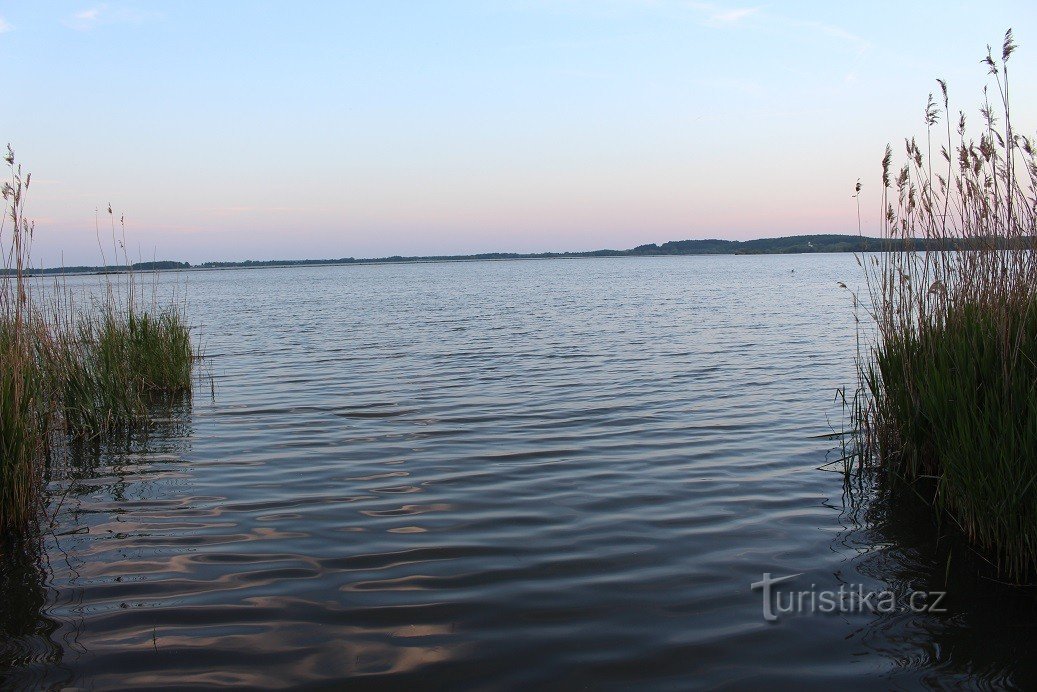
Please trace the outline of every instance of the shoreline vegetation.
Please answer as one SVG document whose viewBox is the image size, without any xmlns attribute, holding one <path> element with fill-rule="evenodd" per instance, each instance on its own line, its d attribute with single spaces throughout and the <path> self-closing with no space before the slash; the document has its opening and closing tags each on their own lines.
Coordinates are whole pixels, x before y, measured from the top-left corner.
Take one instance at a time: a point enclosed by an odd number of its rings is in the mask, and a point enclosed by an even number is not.
<svg viewBox="0 0 1037 692">
<path fill-rule="evenodd" d="M 128 272 L 170 271 L 353 265 L 561 259 L 612 257 L 650 257 L 671 256 L 860 253 L 908 250 L 915 251 L 934 251 L 964 249 L 975 249 L 968 239 L 894 239 L 842 234 L 788 236 L 741 241 L 717 239 L 669 241 L 662 244 L 648 244 L 625 250 L 606 249 L 590 251 L 527 253 L 493 252 L 462 255 L 394 256 L 375 258 L 359 258 L 275 260 L 211 261 L 193 265 L 187 262 L 173 261 L 148 261 L 122 265 L 76 266 L 25 269 L 26 275 L 116 274 Z"/>
<path fill-rule="evenodd" d="M 1014 131 L 1007 65 L 1016 45 L 1009 29 L 997 60 L 989 47 L 984 60 L 991 84 L 984 90 L 977 134 L 970 134 L 964 111 L 952 116 L 946 83 L 939 79 L 939 97 L 930 94 L 924 113 L 927 130 L 923 140 L 906 139 L 904 166 L 894 169 L 892 149 L 887 147 L 882 163 L 883 236 L 893 243 L 919 237 L 928 242 L 967 244 L 975 252 L 892 252 L 859 258 L 869 283 L 865 302 L 856 302 L 868 313 L 867 328 L 875 331 L 858 348 L 859 387 L 851 408 L 854 447 L 848 462 L 861 471 L 875 471 L 878 491 L 894 502 L 925 502 L 940 529 L 963 535 L 974 554 L 1000 577 L 1018 583 L 1032 580 L 1037 572 L 1037 141 Z"/>
<path fill-rule="evenodd" d="M 0 278 L 0 546 L 28 536 L 43 510 L 46 478 L 68 461 L 71 445 L 117 440 L 132 434 L 147 433 L 151 408 L 191 392 L 195 354 L 186 320 L 186 303 L 177 299 L 160 306 L 155 290 L 149 300 L 131 270 L 114 279 L 105 276 L 93 294 L 72 291 L 59 279 L 48 285 L 27 273 L 35 227 L 24 215 L 25 197 L 31 183 L 31 174 L 23 174 L 9 145 L 4 158 L 11 176 L 3 183 L 4 215 L 0 227 L 0 250 L 5 271 Z M 109 207 L 113 244 L 126 245 L 115 240 L 115 219 Z"/>
</svg>

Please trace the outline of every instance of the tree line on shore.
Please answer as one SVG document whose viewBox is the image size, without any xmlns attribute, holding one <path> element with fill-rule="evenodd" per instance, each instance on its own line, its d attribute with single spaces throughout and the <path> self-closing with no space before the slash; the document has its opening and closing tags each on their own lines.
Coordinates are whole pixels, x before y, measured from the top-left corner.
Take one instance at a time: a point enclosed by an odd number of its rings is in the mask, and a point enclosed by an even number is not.
<svg viewBox="0 0 1037 692">
<path fill-rule="evenodd" d="M 604 249 L 589 251 L 528 253 L 497 252 L 460 255 L 392 256 L 373 258 L 283 259 L 231 261 L 210 261 L 198 264 L 170 260 L 139 262 L 128 265 L 78 266 L 26 269 L 28 275 L 87 273 L 122 273 L 128 271 L 170 271 L 201 268 L 206 269 L 309 266 L 356 264 L 572 258 L 646 256 L 725 255 L 832 253 L 846 253 L 918 251 L 985 250 L 989 239 L 959 238 L 886 238 L 840 234 L 818 234 L 756 239 L 744 241 L 721 239 L 693 239 L 646 244 L 625 250 Z"/>
</svg>

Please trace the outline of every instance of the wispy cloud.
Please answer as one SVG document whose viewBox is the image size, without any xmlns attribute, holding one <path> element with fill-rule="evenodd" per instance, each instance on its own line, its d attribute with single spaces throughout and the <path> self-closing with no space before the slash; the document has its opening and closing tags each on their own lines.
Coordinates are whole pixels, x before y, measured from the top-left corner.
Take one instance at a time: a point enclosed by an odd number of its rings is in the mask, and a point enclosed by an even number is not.
<svg viewBox="0 0 1037 692">
<path fill-rule="evenodd" d="M 724 22 L 736 22 L 742 19 L 758 12 L 758 8 L 742 8 L 725 11 L 717 12 L 713 14 L 711 18 L 715 21 Z"/>
<path fill-rule="evenodd" d="M 99 23 L 106 6 L 100 5 L 73 13 L 65 22 L 69 27 L 81 30 L 88 30 L 93 28 Z"/>
<path fill-rule="evenodd" d="M 866 52 L 870 47 L 869 41 L 838 26 L 815 20 L 806 20 L 764 10 L 757 7 L 730 7 L 704 2 L 688 2 L 687 6 L 702 15 L 705 24 L 712 26 L 751 25 L 758 28 L 770 28 L 834 39 L 854 48 L 859 54 Z"/>
<path fill-rule="evenodd" d="M 112 7 L 107 4 L 99 4 L 78 11 L 70 15 L 64 20 L 64 24 L 69 27 L 81 31 L 89 31 L 100 25 L 123 23 L 140 23 L 155 16 L 154 14 L 127 7 Z"/>
<path fill-rule="evenodd" d="M 777 16 L 773 18 L 777 23 L 793 29 L 797 29 L 820 35 L 824 37 L 836 39 L 855 48 L 858 53 L 865 53 L 871 46 L 869 41 L 838 26 L 812 20 L 802 20 Z"/>
<path fill-rule="evenodd" d="M 295 214 L 322 210 L 321 208 L 309 207 L 281 206 L 252 206 L 242 205 L 205 209 L 206 213 L 210 213 L 225 216 L 246 214 L 289 213 Z"/>
<path fill-rule="evenodd" d="M 0 15 L 0 34 L 8 32 L 13 30 L 13 26 L 9 23 Z"/>
<path fill-rule="evenodd" d="M 749 7 L 727 7 L 716 5 L 711 3 L 695 2 L 689 2 L 688 7 L 704 15 L 707 22 L 715 25 L 734 24 L 759 13 L 759 8 Z"/>
<path fill-rule="evenodd" d="M 609 14 L 621 11 L 640 12 L 667 12 L 676 17 L 682 16 L 696 19 L 705 26 L 716 28 L 736 27 L 749 29 L 780 30 L 836 39 L 857 49 L 862 52 L 871 46 L 867 40 L 838 26 L 815 20 L 801 19 L 775 11 L 769 6 L 734 5 L 722 1 L 712 2 L 705 0 L 497 0 L 505 5 L 514 8 L 595 15 Z"/>
</svg>

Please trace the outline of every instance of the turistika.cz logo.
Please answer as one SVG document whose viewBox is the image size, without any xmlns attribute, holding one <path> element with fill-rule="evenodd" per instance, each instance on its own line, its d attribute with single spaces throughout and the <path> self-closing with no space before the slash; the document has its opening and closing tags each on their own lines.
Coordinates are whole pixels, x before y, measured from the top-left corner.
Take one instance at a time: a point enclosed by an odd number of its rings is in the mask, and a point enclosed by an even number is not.
<svg viewBox="0 0 1037 692">
<path fill-rule="evenodd" d="M 764 621 L 775 622 L 786 615 L 895 613 L 900 612 L 929 613 L 939 614 L 947 612 L 942 603 L 947 593 L 940 591 L 913 591 L 906 594 L 904 599 L 899 600 L 894 592 L 889 590 L 877 591 L 865 589 L 863 585 L 842 584 L 838 590 L 818 590 L 815 583 L 810 585 L 810 589 L 797 591 L 778 588 L 780 584 L 785 584 L 802 575 L 803 573 L 776 577 L 769 573 L 763 573 L 763 580 L 751 584 L 751 590 L 762 592 Z"/>
</svg>

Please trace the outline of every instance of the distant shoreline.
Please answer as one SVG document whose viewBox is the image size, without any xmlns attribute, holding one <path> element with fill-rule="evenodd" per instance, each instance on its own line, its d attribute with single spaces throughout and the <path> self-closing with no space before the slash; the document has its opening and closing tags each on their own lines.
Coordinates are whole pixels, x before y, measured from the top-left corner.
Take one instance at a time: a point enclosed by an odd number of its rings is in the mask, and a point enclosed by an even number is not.
<svg viewBox="0 0 1037 692">
<path fill-rule="evenodd" d="M 27 274 L 35 276 L 85 274 L 115 274 L 130 271 L 180 271 L 294 267 L 437 263 L 456 262 L 605 258 L 614 257 L 650 257 L 716 255 L 822 254 L 860 252 L 877 252 L 904 248 L 908 243 L 916 249 L 947 250 L 961 248 L 945 243 L 935 244 L 931 241 L 914 240 L 909 243 L 859 235 L 824 234 L 790 236 L 743 241 L 714 239 L 670 241 L 662 244 L 648 244 L 625 250 L 606 249 L 580 252 L 508 253 L 480 253 L 464 255 L 417 256 L 393 256 L 377 258 L 356 258 L 285 260 L 248 260 L 233 262 L 212 261 L 194 265 L 186 262 L 170 261 L 137 262 L 129 266 L 112 265 L 57 267 L 27 270 Z"/>
</svg>

